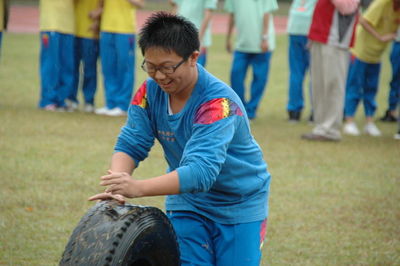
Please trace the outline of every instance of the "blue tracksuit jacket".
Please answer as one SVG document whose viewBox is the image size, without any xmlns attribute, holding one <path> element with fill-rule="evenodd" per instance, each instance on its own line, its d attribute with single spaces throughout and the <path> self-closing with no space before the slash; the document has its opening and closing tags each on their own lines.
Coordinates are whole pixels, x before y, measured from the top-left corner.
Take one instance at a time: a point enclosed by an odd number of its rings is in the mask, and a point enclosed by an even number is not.
<svg viewBox="0 0 400 266">
<path fill-rule="evenodd" d="M 122 129 L 115 147 L 115 151 L 123 152 L 131 156 L 137 165 L 147 157 L 148 153 L 156 138 L 161 144 L 169 167 L 168 171 L 178 170 L 180 185 L 180 194 L 167 196 L 166 205 L 166 211 L 191 211 L 202 215 L 216 222 L 224 224 L 232 224 L 259 221 L 265 219 L 268 213 L 268 198 L 270 182 L 270 176 L 260 148 L 251 134 L 248 119 L 243 106 L 239 98 L 231 88 L 208 72 L 198 64 L 198 80 L 192 93 L 184 108 L 178 113 L 170 115 L 168 111 L 169 96 L 150 78 L 138 89 L 129 108 L 127 123 Z"/>
</svg>

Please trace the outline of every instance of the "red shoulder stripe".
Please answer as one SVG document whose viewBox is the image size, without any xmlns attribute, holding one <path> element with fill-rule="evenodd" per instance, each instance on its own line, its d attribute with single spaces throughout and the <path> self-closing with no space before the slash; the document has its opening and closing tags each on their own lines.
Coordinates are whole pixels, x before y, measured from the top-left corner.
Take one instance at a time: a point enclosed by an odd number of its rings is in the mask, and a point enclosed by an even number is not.
<svg viewBox="0 0 400 266">
<path fill-rule="evenodd" d="M 210 124 L 218 121 L 230 116 L 235 115 L 243 115 L 243 114 L 238 105 L 234 102 L 233 102 L 226 98 L 217 98 L 202 104 L 198 110 L 195 117 L 195 123 L 200 124 Z"/>
<path fill-rule="evenodd" d="M 139 88 L 135 94 L 131 102 L 132 105 L 136 105 L 142 107 L 142 108 L 146 108 L 147 104 L 147 81 L 145 81 Z"/>
</svg>

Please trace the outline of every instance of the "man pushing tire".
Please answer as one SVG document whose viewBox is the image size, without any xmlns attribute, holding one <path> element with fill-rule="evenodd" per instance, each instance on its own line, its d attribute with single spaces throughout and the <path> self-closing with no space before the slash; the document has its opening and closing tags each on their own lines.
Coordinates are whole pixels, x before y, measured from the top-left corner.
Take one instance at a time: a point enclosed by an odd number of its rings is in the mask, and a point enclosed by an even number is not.
<svg viewBox="0 0 400 266">
<path fill-rule="evenodd" d="M 115 199 L 123 203 L 125 197 L 131 198 L 166 195 L 166 213 L 175 231 L 179 245 L 181 265 L 258 266 L 261 260 L 261 248 L 265 237 L 268 211 L 268 199 L 270 183 L 270 177 L 261 149 L 252 135 L 246 110 L 237 94 L 227 85 L 212 75 L 197 62 L 200 44 L 196 27 L 190 22 L 182 17 L 159 11 L 148 18 L 139 35 L 139 46 L 144 57 L 141 67 L 150 76 L 136 92 L 129 108 L 127 122 L 121 130 L 112 156 L 110 169 L 107 174 L 101 177 L 100 185 L 107 187 L 105 192 L 92 196 L 89 200 L 100 200 Z M 161 143 L 168 166 L 168 173 L 146 179 L 137 179 L 132 176 L 134 169 L 146 158 L 156 139 Z M 109 234 L 121 234 L 122 224 L 115 227 L 117 232 L 101 227 L 99 229 L 102 234 L 93 234 L 93 241 L 98 238 L 108 240 Z M 127 250 L 135 254 L 140 253 L 133 248 Z M 155 254 L 157 248 L 153 245 L 151 254 Z M 128 233 L 133 227 L 128 227 L 124 235 Z M 144 243 L 149 239 L 145 238 L 142 245 L 148 247 Z M 120 252 L 118 247 L 112 252 Z M 91 247 L 89 243 L 84 247 Z"/>
</svg>

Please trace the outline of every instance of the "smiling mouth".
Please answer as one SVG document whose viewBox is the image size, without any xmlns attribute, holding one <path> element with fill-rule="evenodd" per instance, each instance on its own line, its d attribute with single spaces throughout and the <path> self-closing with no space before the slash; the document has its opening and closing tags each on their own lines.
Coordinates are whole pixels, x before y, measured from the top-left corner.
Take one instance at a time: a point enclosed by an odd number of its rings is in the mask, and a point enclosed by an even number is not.
<svg viewBox="0 0 400 266">
<path fill-rule="evenodd" d="M 166 87 L 167 87 L 172 84 L 173 80 L 170 80 L 170 81 L 166 83 L 165 82 L 161 83 L 160 81 L 161 86 Z"/>
</svg>

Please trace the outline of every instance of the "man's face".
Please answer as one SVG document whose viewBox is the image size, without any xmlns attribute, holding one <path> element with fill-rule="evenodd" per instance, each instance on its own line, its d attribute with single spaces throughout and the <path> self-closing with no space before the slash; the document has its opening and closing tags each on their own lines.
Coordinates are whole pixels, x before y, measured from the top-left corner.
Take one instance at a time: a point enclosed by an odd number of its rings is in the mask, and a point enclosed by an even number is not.
<svg viewBox="0 0 400 266">
<path fill-rule="evenodd" d="M 151 47 L 146 50 L 144 56 L 144 66 L 148 71 L 149 76 L 154 79 L 161 88 L 164 91 L 172 96 L 181 94 L 188 90 L 193 88 L 197 80 L 197 70 L 196 65 L 198 54 L 198 52 L 194 52 L 190 57 L 186 59 L 181 57 L 174 52 L 169 52 L 159 47 Z"/>
</svg>

